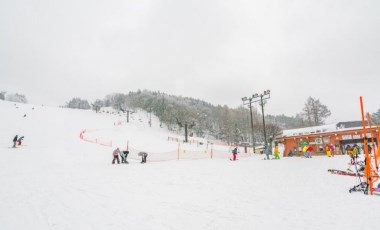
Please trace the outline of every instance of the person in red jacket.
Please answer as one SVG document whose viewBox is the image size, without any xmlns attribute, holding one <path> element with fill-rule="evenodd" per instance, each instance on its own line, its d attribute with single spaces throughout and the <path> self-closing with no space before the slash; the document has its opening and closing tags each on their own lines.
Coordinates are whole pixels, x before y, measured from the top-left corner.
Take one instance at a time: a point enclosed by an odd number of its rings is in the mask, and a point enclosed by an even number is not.
<svg viewBox="0 0 380 230">
<path fill-rule="evenodd" d="M 18 145 L 20 146 L 21 145 L 24 138 L 24 136 L 20 136 L 22 137 L 19 137 L 17 141 L 18 141 Z"/>
<path fill-rule="evenodd" d="M 232 160 L 235 161 L 237 160 L 238 147 L 236 147 L 232 150 L 233 158 Z"/>
<path fill-rule="evenodd" d="M 312 154 L 314 150 L 312 146 L 310 144 L 307 149 L 307 158 L 312 158 Z"/>
</svg>

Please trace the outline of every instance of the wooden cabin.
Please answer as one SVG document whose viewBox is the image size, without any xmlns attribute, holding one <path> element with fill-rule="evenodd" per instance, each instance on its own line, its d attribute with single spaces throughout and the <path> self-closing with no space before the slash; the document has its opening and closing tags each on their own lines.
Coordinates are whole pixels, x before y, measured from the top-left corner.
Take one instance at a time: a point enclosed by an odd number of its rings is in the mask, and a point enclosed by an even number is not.
<svg viewBox="0 0 380 230">
<path fill-rule="evenodd" d="M 364 140 L 363 127 L 353 127 L 347 128 L 340 126 L 336 126 L 336 129 L 322 129 L 318 132 L 306 132 L 289 134 L 277 137 L 275 141 L 284 144 L 284 149 L 283 156 L 285 157 L 289 155 L 289 153 L 294 156 L 303 156 L 302 147 L 306 145 L 310 145 L 313 147 L 314 151 L 313 155 L 322 155 L 326 154 L 326 145 L 334 145 L 334 152 L 333 154 L 337 155 L 346 154 L 345 149 L 347 145 L 352 145 L 356 144 L 360 147 L 363 147 Z M 380 128 L 376 127 L 372 128 L 367 127 L 366 130 L 369 146 L 377 146 L 377 141 L 379 138 L 379 132 Z"/>
</svg>

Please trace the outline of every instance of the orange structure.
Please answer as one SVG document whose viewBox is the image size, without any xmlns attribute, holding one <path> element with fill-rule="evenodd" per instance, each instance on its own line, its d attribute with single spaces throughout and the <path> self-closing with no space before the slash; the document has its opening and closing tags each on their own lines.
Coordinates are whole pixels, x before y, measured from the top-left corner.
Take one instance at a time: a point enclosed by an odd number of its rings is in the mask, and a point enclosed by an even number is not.
<svg viewBox="0 0 380 230">
<path fill-rule="evenodd" d="M 291 153 L 295 156 L 303 156 L 302 151 L 302 147 L 306 145 L 311 145 L 314 149 L 314 155 L 326 155 L 326 146 L 329 145 L 334 147 L 332 155 L 346 154 L 345 149 L 347 145 L 352 145 L 356 144 L 363 148 L 364 144 L 364 131 L 362 127 L 356 127 L 354 128 L 339 129 L 323 132 L 306 134 L 302 135 L 294 135 L 284 136 L 276 138 L 276 141 L 284 145 L 284 151 L 283 156 L 286 157 Z M 376 143 L 379 137 L 380 127 L 366 127 L 366 137 L 372 142 Z"/>
</svg>

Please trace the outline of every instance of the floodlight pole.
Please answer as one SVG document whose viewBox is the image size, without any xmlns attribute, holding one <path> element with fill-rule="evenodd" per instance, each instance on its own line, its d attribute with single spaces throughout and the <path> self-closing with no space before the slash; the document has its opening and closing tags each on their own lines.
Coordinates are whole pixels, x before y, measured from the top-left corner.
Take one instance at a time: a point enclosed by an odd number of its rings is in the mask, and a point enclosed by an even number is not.
<svg viewBox="0 0 380 230">
<path fill-rule="evenodd" d="M 245 105 L 249 105 L 250 112 L 251 126 L 252 143 L 253 149 L 253 153 L 257 152 L 255 150 L 255 143 L 254 132 L 253 125 L 252 108 L 252 99 L 253 99 L 252 97 L 248 98 L 244 97 L 245 98 L 242 98 L 244 106 Z M 249 104 L 244 104 L 245 101 L 249 101 Z"/>
<path fill-rule="evenodd" d="M 266 100 L 270 98 L 270 90 L 265 90 L 261 95 L 257 94 L 257 93 L 252 96 L 252 98 L 256 98 L 260 97 L 260 99 L 252 102 L 259 102 L 262 110 L 263 129 L 264 135 L 264 145 L 268 144 L 267 143 L 266 132 L 265 122 L 264 105 L 264 100 Z"/>
<path fill-rule="evenodd" d="M 265 122 L 264 107 L 263 96 L 265 95 L 261 94 L 260 97 L 260 101 L 261 101 L 260 103 L 262 111 L 263 128 L 264 134 L 264 141 L 266 145 L 267 143 L 266 133 Z"/>
</svg>

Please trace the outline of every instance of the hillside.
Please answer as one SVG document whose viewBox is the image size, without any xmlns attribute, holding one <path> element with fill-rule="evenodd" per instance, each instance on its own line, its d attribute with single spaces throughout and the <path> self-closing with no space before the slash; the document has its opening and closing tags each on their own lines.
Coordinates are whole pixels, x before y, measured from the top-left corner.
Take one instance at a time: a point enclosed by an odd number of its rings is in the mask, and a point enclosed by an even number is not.
<svg viewBox="0 0 380 230">
<path fill-rule="evenodd" d="M 121 229 L 165 230 L 170 229 L 281 229 L 285 230 L 310 229 L 372 229 L 377 227 L 380 214 L 376 211 L 379 205 L 379 198 L 358 193 L 348 194 L 348 189 L 357 183 L 355 178 L 328 174 L 327 169 L 332 168 L 345 169 L 349 160 L 345 155 L 332 158 L 316 157 L 310 159 L 300 158 L 286 158 L 276 161 L 264 161 L 261 155 L 241 157 L 235 162 L 228 160 L 228 153 L 214 158 L 205 157 L 199 160 L 179 159 L 170 159 L 164 154 L 178 149 L 178 143 L 166 139 L 171 134 L 154 122 L 149 126 L 146 112 L 136 112 L 128 125 L 123 123 L 125 118 L 117 114 L 103 113 L 97 114 L 91 111 L 11 103 L 0 101 L 1 118 L 0 123 L 0 229 Z M 131 155 L 130 164 L 111 165 L 112 151 L 116 146 L 125 148 L 127 143 L 137 151 L 144 150 L 150 153 L 147 164 L 142 164 Z M 87 130 L 87 139 L 98 138 L 106 143 L 112 140 L 112 147 L 84 141 L 79 136 L 82 130 Z M 14 134 L 25 135 L 24 145 L 14 149 L 10 148 Z M 206 150 L 204 145 L 189 145 L 189 149 L 181 154 L 187 154 L 192 149 Z M 217 152 L 228 151 L 228 147 L 222 145 Z M 162 160 L 154 159 L 163 154 Z"/>
<path fill-rule="evenodd" d="M 139 90 L 125 94 L 117 93 L 108 95 L 103 99 L 98 99 L 92 105 L 93 109 L 98 109 L 104 106 L 111 106 L 116 109 L 122 111 L 132 111 L 136 109 L 141 109 L 153 114 L 159 118 L 161 125 L 165 125 L 170 131 L 182 131 L 185 125 L 191 126 L 190 134 L 195 136 L 221 140 L 228 143 L 252 142 L 251 137 L 252 133 L 249 109 L 243 105 L 237 108 L 230 108 L 225 105 L 218 105 L 216 106 L 201 100 L 192 98 L 166 94 L 161 92 L 154 92 L 146 90 Z M 282 129 L 295 128 L 303 125 L 301 117 L 288 117 L 284 115 L 274 116 L 266 114 L 266 129 L 267 139 L 280 134 Z M 253 130 L 255 137 L 256 143 L 264 142 L 262 116 L 254 107 L 252 111 L 253 121 Z M 78 103 L 82 100 L 77 99 Z"/>
</svg>

